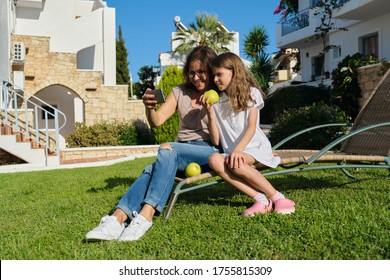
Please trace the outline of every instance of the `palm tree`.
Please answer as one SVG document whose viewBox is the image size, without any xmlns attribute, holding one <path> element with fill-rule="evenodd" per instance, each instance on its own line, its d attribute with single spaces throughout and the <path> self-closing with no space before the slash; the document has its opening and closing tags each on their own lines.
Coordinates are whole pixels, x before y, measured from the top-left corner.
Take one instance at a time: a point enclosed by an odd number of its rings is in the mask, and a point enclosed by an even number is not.
<svg viewBox="0 0 390 280">
<path fill-rule="evenodd" d="M 269 44 L 269 37 L 264 27 L 259 25 L 259 27 L 255 26 L 245 38 L 244 43 L 244 51 L 248 58 L 252 59 L 252 64 L 250 68 L 251 72 L 259 83 L 263 91 L 266 92 L 269 87 L 269 82 L 273 79 L 274 73 L 274 68 L 271 62 L 269 55 L 265 53 L 265 49 Z"/>
<path fill-rule="evenodd" d="M 182 28 L 176 33 L 176 37 L 171 40 L 181 42 L 177 47 L 174 52 L 176 53 L 185 54 L 189 52 L 192 48 L 199 46 L 207 46 L 212 48 L 218 53 L 228 51 L 227 47 L 230 43 L 236 40 L 222 24 L 215 15 L 210 15 L 206 13 L 196 15 L 196 23 L 189 23 L 189 28 Z"/>
<path fill-rule="evenodd" d="M 269 44 L 269 37 L 264 27 L 253 26 L 255 27 L 250 31 L 249 35 L 245 36 L 244 45 L 244 51 L 247 56 L 252 59 L 258 59 L 260 55 L 261 52 L 264 52 L 264 50 Z"/>
</svg>

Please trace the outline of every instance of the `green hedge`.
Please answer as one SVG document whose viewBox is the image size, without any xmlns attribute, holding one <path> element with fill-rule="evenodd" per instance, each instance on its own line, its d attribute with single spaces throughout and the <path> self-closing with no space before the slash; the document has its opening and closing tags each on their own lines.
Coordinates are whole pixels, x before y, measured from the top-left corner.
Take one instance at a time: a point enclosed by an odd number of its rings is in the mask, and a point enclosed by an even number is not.
<svg viewBox="0 0 390 280">
<path fill-rule="evenodd" d="M 116 146 L 141 145 L 153 144 L 152 136 L 149 128 L 147 124 L 141 120 L 136 120 L 128 123 L 118 123 L 114 122 L 110 123 L 106 122 L 99 123 L 89 126 L 82 123 L 76 123 L 76 129 L 66 138 L 67 146 L 71 148 L 80 147 Z"/>
<path fill-rule="evenodd" d="M 269 135 L 269 139 L 273 145 L 296 132 L 313 126 L 331 123 L 348 123 L 347 117 L 344 111 L 336 107 L 331 107 L 325 104 L 321 103 L 316 105 L 308 107 L 300 107 L 302 108 L 288 110 L 278 117 L 270 131 Z M 320 149 L 342 134 L 346 132 L 346 127 L 330 127 L 330 128 L 315 130 L 304 134 L 286 143 L 282 148 L 313 149 Z"/>
<path fill-rule="evenodd" d="M 273 93 L 270 97 L 265 100 L 265 105 L 261 112 L 261 124 L 269 124 L 274 123 L 275 119 L 279 116 L 286 110 L 307 106 L 313 105 L 321 102 L 330 105 L 330 88 L 322 85 L 318 87 L 303 85 L 301 86 L 291 86 L 282 88 Z"/>
</svg>

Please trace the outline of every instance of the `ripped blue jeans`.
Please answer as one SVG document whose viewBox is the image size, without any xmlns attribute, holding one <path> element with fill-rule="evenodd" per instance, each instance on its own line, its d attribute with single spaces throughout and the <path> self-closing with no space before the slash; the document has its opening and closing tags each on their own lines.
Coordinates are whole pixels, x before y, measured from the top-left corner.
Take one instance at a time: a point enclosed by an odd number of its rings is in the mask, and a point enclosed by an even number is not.
<svg viewBox="0 0 390 280">
<path fill-rule="evenodd" d="M 171 142 L 169 143 L 172 149 L 164 148 L 159 148 L 156 160 L 153 164 L 146 166 L 142 173 L 130 187 L 118 203 L 115 209 L 119 208 L 124 211 L 129 218 L 133 218 L 132 215 L 133 211 L 139 212 L 142 208 L 144 204 L 148 204 L 156 209 L 156 215 L 160 215 L 168 199 L 173 186 L 177 170 L 183 171 L 190 162 L 195 162 L 202 166 L 207 164 L 209 156 L 214 153 L 219 152 L 219 150 L 209 143 L 201 141 L 190 141 L 185 143 Z"/>
</svg>

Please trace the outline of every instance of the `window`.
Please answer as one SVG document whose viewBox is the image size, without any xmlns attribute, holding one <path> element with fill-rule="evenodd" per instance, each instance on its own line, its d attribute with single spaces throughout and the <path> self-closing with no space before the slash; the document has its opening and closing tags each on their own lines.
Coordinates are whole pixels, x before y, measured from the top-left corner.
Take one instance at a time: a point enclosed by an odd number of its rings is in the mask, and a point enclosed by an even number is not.
<svg viewBox="0 0 390 280">
<path fill-rule="evenodd" d="M 311 7 L 314 7 L 319 4 L 320 0 L 311 0 Z"/>
<path fill-rule="evenodd" d="M 54 111 L 57 107 L 57 105 L 49 105 L 51 106 L 46 105 L 42 105 L 41 116 L 41 117 L 44 121 L 46 114 L 46 110 L 47 112 L 47 119 L 54 119 Z"/>
<path fill-rule="evenodd" d="M 312 75 L 316 76 L 321 76 L 322 72 L 323 64 L 323 60 L 324 56 L 323 55 L 319 55 L 312 58 Z"/>
<path fill-rule="evenodd" d="M 338 58 L 342 56 L 341 46 L 335 46 L 333 49 L 333 58 Z"/>
<path fill-rule="evenodd" d="M 361 53 L 365 55 L 372 55 L 378 58 L 379 58 L 378 43 L 378 34 L 377 33 L 367 36 L 361 38 Z"/>
</svg>

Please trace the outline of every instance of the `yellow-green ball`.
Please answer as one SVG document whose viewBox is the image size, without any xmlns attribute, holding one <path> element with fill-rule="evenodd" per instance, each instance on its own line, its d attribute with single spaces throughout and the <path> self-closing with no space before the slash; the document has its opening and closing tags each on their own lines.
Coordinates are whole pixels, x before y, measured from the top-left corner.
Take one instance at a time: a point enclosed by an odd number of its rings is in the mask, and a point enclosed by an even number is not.
<svg viewBox="0 0 390 280">
<path fill-rule="evenodd" d="M 204 96 L 208 98 L 208 100 L 207 100 L 209 104 L 214 104 L 218 102 L 219 101 L 219 97 L 218 93 L 214 90 L 209 90 L 204 93 Z"/>
<path fill-rule="evenodd" d="M 196 176 L 201 174 L 201 168 L 199 164 L 193 162 L 189 164 L 188 164 L 186 168 L 185 169 L 185 176 L 187 177 L 191 177 Z"/>
</svg>

